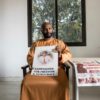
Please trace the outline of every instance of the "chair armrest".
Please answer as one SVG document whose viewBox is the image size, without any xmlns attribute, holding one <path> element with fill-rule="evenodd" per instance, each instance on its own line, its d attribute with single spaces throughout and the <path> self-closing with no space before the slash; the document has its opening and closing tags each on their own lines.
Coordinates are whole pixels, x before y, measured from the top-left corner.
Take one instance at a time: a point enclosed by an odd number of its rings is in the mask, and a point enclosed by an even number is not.
<svg viewBox="0 0 100 100">
<path fill-rule="evenodd" d="M 21 69 L 25 69 L 29 67 L 29 65 L 24 65 L 26 66 L 22 66 Z"/>
<path fill-rule="evenodd" d="M 69 72 L 70 66 L 69 66 L 65 64 L 64 63 L 64 68 L 67 76 L 69 80 Z"/>
<path fill-rule="evenodd" d="M 69 80 L 69 70 L 71 66 L 72 68 L 73 64 L 71 61 L 66 61 L 68 62 L 63 63 L 64 68 L 67 76 Z"/>
<path fill-rule="evenodd" d="M 22 66 L 21 68 L 23 71 L 23 76 L 24 78 L 27 73 L 27 69 L 29 69 L 29 65 L 24 65 L 26 66 Z"/>
</svg>

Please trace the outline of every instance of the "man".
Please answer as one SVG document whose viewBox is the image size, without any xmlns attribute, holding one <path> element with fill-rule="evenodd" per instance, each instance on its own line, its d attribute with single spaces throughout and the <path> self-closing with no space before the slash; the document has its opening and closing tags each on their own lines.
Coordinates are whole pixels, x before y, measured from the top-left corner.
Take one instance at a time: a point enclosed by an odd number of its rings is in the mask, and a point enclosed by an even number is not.
<svg viewBox="0 0 100 100">
<path fill-rule="evenodd" d="M 61 65 L 67 61 L 71 59 L 72 56 L 68 47 L 63 41 L 53 38 L 53 30 L 52 25 L 48 22 L 44 22 L 41 27 L 41 31 L 44 37 L 44 39 L 39 40 L 33 43 L 32 46 L 29 51 L 27 56 L 27 60 L 30 66 L 31 66 L 30 69 L 31 69 L 33 62 L 34 57 L 35 47 L 44 46 L 50 46 L 57 45 L 57 47 L 55 48 L 58 53 L 59 65 L 58 72 L 58 76 L 34 76 L 29 74 L 25 76 L 25 77 L 22 84 L 21 99 L 22 100 L 69 100 L 69 86 L 67 77 L 65 72 Z"/>
</svg>

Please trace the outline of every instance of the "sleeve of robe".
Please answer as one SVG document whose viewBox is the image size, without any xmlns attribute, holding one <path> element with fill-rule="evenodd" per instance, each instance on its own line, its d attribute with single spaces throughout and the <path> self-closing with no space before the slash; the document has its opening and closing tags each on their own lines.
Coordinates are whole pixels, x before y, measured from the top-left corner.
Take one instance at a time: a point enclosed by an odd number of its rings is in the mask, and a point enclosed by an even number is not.
<svg viewBox="0 0 100 100">
<path fill-rule="evenodd" d="M 29 50 L 27 57 L 27 61 L 30 66 L 31 67 L 32 67 L 34 55 L 35 47 L 35 42 L 34 42 Z"/>
<path fill-rule="evenodd" d="M 69 60 L 71 60 L 72 56 L 72 55 L 69 48 L 63 41 L 59 41 L 59 44 L 57 44 L 61 47 L 62 53 L 61 51 L 61 56 L 60 63 L 64 63 Z"/>
</svg>

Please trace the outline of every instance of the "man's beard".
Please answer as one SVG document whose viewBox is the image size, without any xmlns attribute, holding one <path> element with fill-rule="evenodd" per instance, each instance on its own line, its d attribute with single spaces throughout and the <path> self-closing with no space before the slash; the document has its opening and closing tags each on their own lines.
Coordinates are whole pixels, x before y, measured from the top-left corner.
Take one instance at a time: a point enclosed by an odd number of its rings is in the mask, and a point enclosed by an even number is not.
<svg viewBox="0 0 100 100">
<path fill-rule="evenodd" d="M 43 33 L 44 38 L 47 39 L 53 37 L 53 32 L 51 33 Z"/>
</svg>

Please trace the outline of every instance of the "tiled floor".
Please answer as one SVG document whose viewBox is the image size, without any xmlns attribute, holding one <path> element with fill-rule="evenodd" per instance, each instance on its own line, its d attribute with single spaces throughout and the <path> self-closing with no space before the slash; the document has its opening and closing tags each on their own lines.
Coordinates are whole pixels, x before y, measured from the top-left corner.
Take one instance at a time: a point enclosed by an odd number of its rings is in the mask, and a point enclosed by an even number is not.
<svg viewBox="0 0 100 100">
<path fill-rule="evenodd" d="M 99 86 L 97 87 L 81 87 L 79 91 L 80 92 L 79 95 L 80 93 L 79 100 L 100 100 L 100 87 Z"/>
<path fill-rule="evenodd" d="M 21 100 L 19 99 L 20 95 L 20 86 L 21 82 L 0 82 L 0 100 Z"/>
<path fill-rule="evenodd" d="M 17 81 L 19 82 L 12 81 L 14 82 L 10 81 L 11 82 L 5 81 L 7 82 L 0 82 L 0 100 L 20 100 L 20 90 L 21 82 Z M 84 88 L 80 88 L 80 96 L 79 100 L 100 100 L 100 87 L 94 87 L 90 88 L 92 87 L 88 87 L 86 88 L 85 86 Z"/>
</svg>

